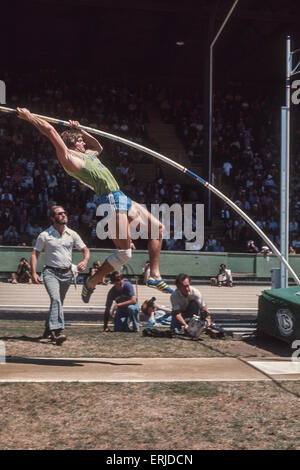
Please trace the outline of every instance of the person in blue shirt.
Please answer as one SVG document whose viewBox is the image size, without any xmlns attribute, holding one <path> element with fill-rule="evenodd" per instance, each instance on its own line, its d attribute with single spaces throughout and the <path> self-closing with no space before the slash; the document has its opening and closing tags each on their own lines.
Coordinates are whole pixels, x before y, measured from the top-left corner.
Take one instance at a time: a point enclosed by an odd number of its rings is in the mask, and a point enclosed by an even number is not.
<svg viewBox="0 0 300 470">
<path fill-rule="evenodd" d="M 213 252 L 224 252 L 225 250 L 223 245 L 222 244 L 221 240 L 217 240 L 217 242 L 213 247 Z"/>
<path fill-rule="evenodd" d="M 122 274 L 118 271 L 114 271 L 110 277 L 111 282 L 113 286 L 109 291 L 107 295 L 104 317 L 104 331 L 109 331 L 108 326 L 109 315 L 113 302 L 116 302 L 112 310 L 112 315 L 114 318 L 114 331 L 118 332 L 122 331 L 127 332 L 132 331 L 136 332 L 139 331 L 138 316 L 140 309 L 133 286 L 129 281 L 124 281 Z M 133 324 L 132 329 L 129 326 L 131 320 Z"/>
</svg>

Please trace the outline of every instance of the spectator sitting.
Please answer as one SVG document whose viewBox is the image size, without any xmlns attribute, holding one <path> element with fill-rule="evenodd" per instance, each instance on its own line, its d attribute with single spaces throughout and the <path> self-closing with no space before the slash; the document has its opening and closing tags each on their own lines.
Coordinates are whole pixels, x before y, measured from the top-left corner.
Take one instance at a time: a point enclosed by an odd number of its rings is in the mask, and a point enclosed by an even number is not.
<svg viewBox="0 0 300 470">
<path fill-rule="evenodd" d="M 228 183 L 226 184 L 231 183 L 231 171 L 233 167 L 230 161 L 229 162 L 228 160 L 224 162 L 223 167 L 223 171 L 225 182 Z"/>
<path fill-rule="evenodd" d="M 229 220 L 230 218 L 230 210 L 228 205 L 226 204 L 224 204 L 223 208 L 221 210 L 221 214 L 220 214 L 222 219 L 225 221 L 225 220 Z"/>
<path fill-rule="evenodd" d="M 5 244 L 8 245 L 15 246 L 13 245 L 14 241 L 19 239 L 19 235 L 17 231 L 16 232 L 16 227 L 12 225 L 10 225 L 4 232 L 3 236 Z"/>
<path fill-rule="evenodd" d="M 12 194 L 7 191 L 7 189 L 2 193 L 1 198 L 1 200 L 7 199 L 12 202 L 13 202 L 13 198 Z"/>
<path fill-rule="evenodd" d="M 152 297 L 151 299 L 146 299 L 143 303 L 141 307 L 141 312 L 148 318 L 148 322 L 146 326 L 165 325 L 171 325 L 171 321 L 172 317 L 171 313 L 171 309 L 164 306 L 161 306 L 156 303 L 156 298 Z"/>
<path fill-rule="evenodd" d="M 217 241 L 214 234 L 213 233 L 209 235 L 208 239 L 208 243 L 212 250 L 213 250 L 213 248 L 217 243 Z"/>
<path fill-rule="evenodd" d="M 224 252 L 225 250 L 224 246 L 222 244 L 221 240 L 217 240 L 216 246 L 215 244 L 213 247 L 213 252 Z"/>
<path fill-rule="evenodd" d="M 294 216 L 289 224 L 289 230 L 292 238 L 297 235 L 299 229 L 299 225 L 295 217 Z"/>
<path fill-rule="evenodd" d="M 90 234 L 90 225 L 92 222 L 93 216 L 90 212 L 88 208 L 85 208 L 83 213 L 81 215 L 79 220 L 80 222 L 80 226 L 82 234 L 82 236 L 88 238 Z"/>
<path fill-rule="evenodd" d="M 27 173 L 27 175 L 23 176 L 21 184 L 21 187 L 24 189 L 26 189 L 30 187 L 33 188 L 33 178 L 29 170 Z"/>
<path fill-rule="evenodd" d="M 207 252 L 211 252 L 212 250 L 212 248 L 209 244 L 208 240 L 205 240 L 202 250 Z"/>
<path fill-rule="evenodd" d="M 185 249 L 185 245 L 182 239 L 177 239 L 176 238 L 175 243 L 172 249 L 174 251 L 184 251 Z M 198 245 L 196 249 L 200 249 L 200 245 Z"/>
<path fill-rule="evenodd" d="M 230 269 L 227 269 L 225 264 L 221 264 L 219 267 L 219 271 L 216 278 L 211 278 L 211 285 L 214 286 L 218 285 L 218 287 L 226 286 L 231 287 L 233 287 L 233 284 L 232 273 Z"/>
<path fill-rule="evenodd" d="M 272 254 L 272 252 L 268 246 L 262 246 L 260 253 L 264 254 L 264 256 L 268 256 L 268 255 Z"/>
<path fill-rule="evenodd" d="M 39 226 L 38 223 L 34 223 L 33 225 L 29 223 L 28 223 L 26 227 L 26 233 L 28 233 L 32 239 L 31 241 L 32 247 L 35 243 L 35 241 L 39 234 L 43 231 L 42 227 Z"/>
<path fill-rule="evenodd" d="M 271 188 L 270 191 L 276 193 L 277 191 L 277 186 L 273 179 L 272 175 L 269 174 L 264 182 L 264 185 L 269 188 Z"/>
<path fill-rule="evenodd" d="M 87 203 L 86 202 L 86 207 L 90 212 L 92 215 L 96 212 L 97 206 L 94 200 L 93 196 L 90 196 Z"/>
<path fill-rule="evenodd" d="M 57 179 L 55 174 L 51 174 L 47 176 L 47 184 L 48 188 L 50 188 L 54 189 L 57 185 Z"/>
<path fill-rule="evenodd" d="M 259 251 L 258 247 L 256 246 L 254 241 L 253 240 L 249 240 L 247 244 L 247 252 L 250 253 L 258 253 Z"/>
<path fill-rule="evenodd" d="M 128 170 L 125 176 L 126 176 L 126 183 L 127 185 L 131 185 L 135 183 L 136 179 L 135 169 L 134 168 L 133 164 L 130 163 L 129 166 Z"/>
<path fill-rule="evenodd" d="M 114 318 L 114 332 L 135 332 L 139 331 L 138 316 L 140 309 L 139 305 L 137 301 L 133 285 L 128 281 L 124 281 L 122 274 L 118 271 L 114 271 L 110 276 L 110 279 L 113 286 L 109 291 L 107 296 L 104 317 L 104 331 L 108 331 L 108 320 L 111 307 L 114 301 L 116 302 L 112 310 L 112 315 Z M 130 329 L 129 324 L 132 320 L 134 328 Z"/>
<path fill-rule="evenodd" d="M 128 157 L 125 157 L 120 164 L 116 167 L 116 171 L 118 171 L 125 177 L 128 172 L 129 168 L 129 162 L 127 158 Z"/>
<path fill-rule="evenodd" d="M 169 239 L 164 239 L 163 241 L 164 249 L 169 250 L 173 250 L 176 244 L 176 239 L 170 237 Z"/>
<path fill-rule="evenodd" d="M 231 218 L 229 219 L 228 219 L 225 225 L 225 230 L 224 234 L 225 238 L 230 239 L 228 240 L 234 241 L 235 239 L 234 226 L 234 222 L 232 218 Z M 209 250 L 204 250 L 207 251 L 211 251 Z M 208 242 L 207 243 L 208 245 Z"/>
<path fill-rule="evenodd" d="M 18 268 L 16 273 L 12 273 L 12 284 L 16 284 L 20 282 L 27 282 L 32 285 L 31 269 L 29 264 L 25 258 L 21 258 L 20 262 L 19 263 Z"/>
</svg>

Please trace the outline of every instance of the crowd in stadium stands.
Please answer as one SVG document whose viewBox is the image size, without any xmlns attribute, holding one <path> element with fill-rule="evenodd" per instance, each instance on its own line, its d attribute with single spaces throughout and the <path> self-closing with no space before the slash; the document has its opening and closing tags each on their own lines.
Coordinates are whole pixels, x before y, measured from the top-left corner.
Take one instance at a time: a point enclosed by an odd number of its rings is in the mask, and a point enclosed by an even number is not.
<svg viewBox="0 0 300 470">
<path fill-rule="evenodd" d="M 239 93 L 232 90 L 222 94 L 216 94 L 214 100 L 213 141 L 212 141 L 214 165 L 222 170 L 222 186 L 224 191 L 268 236 L 279 247 L 280 237 L 279 231 L 280 221 L 280 128 L 278 122 L 280 115 L 278 106 L 271 101 L 264 99 L 247 100 Z M 175 97 L 166 92 L 161 94 L 158 98 L 162 119 L 175 125 L 177 132 L 192 162 L 199 163 L 204 157 L 204 137 L 203 110 L 199 94 L 189 98 L 181 98 Z M 223 244 L 243 247 L 247 251 L 252 252 L 248 244 L 253 237 L 259 245 L 262 241 L 243 219 L 224 203 L 220 209 L 220 217 L 224 223 L 223 241 L 217 240 L 214 235 L 206 241 L 203 249 L 207 251 L 223 251 Z M 291 175 L 290 232 L 291 252 L 300 253 L 299 215 L 300 201 L 300 175 L 298 170 L 300 162 L 299 142 L 295 138 L 297 150 L 294 157 Z M 255 252 L 260 251 L 256 246 Z"/>
<path fill-rule="evenodd" d="M 13 116 L 0 113 L 0 153 L 1 157 L 0 190 L 0 245 L 32 245 L 40 232 L 48 226 L 49 207 L 56 203 L 64 205 L 69 214 L 69 226 L 78 231 L 90 247 L 112 246 L 98 239 L 96 233 L 97 220 L 95 213 L 99 201 L 94 193 L 67 175 L 58 162 L 51 144 L 31 126 Z M 189 98 L 178 98 L 163 90 L 129 88 L 95 82 L 89 84 L 83 77 L 71 83 L 48 72 L 44 80 L 23 76 L 21 81 L 14 73 L 5 77 L 7 87 L 10 92 L 8 107 L 24 106 L 41 115 L 78 120 L 81 124 L 102 129 L 156 149 L 158 145 L 147 134 L 147 99 L 155 99 L 160 108 L 162 119 L 174 125 L 193 164 L 204 154 L 203 108 L 199 94 Z M 214 108 L 213 139 L 214 164 L 222 170 L 223 191 L 262 228 L 278 246 L 279 240 L 279 191 L 280 135 L 275 118 L 278 114 L 266 100 L 247 101 L 241 94 L 231 92 L 215 96 Z M 135 172 L 135 164 L 145 159 L 144 155 L 128 147 L 109 140 L 98 138 L 104 145 L 103 160 L 112 170 L 125 193 L 143 204 L 197 202 L 199 196 L 196 190 L 188 185 L 170 185 L 158 168 L 155 181 L 137 180 Z M 230 245 L 239 242 L 242 250 L 249 251 L 249 239 L 261 244 L 246 223 L 230 208 L 225 205 L 220 208 L 218 216 L 223 222 L 223 235 L 216 238 L 212 233 L 206 241 L 202 250 L 219 252 L 226 251 Z M 300 176 L 296 171 L 293 175 L 290 230 L 291 244 L 296 252 L 300 252 L 299 219 L 300 197 Z M 163 249 L 182 250 L 185 245 L 183 240 L 164 240 Z M 295 157 L 294 168 L 299 168 L 300 154 Z M 137 248 L 144 248 L 143 241 L 136 241 Z"/>
</svg>

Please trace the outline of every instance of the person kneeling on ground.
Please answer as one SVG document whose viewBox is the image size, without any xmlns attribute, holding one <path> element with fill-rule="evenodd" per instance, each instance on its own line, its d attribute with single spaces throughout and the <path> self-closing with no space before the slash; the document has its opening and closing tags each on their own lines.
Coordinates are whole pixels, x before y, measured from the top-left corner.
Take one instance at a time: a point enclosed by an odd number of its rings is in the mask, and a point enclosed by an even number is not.
<svg viewBox="0 0 300 470">
<path fill-rule="evenodd" d="M 120 332 L 139 331 L 138 316 L 140 309 L 139 305 L 137 301 L 133 285 L 128 281 L 124 281 L 123 277 L 119 271 L 114 271 L 110 277 L 111 282 L 113 286 L 109 291 L 107 295 L 106 304 L 104 315 L 104 331 L 109 331 L 108 326 L 108 322 L 110 310 L 114 300 L 116 303 L 113 308 L 112 315 L 114 318 L 114 332 Z M 133 324 L 132 330 L 129 326 L 131 320 Z"/>
<path fill-rule="evenodd" d="M 146 299 L 143 303 L 141 307 L 142 312 L 147 318 L 148 322 L 146 326 L 165 325 L 170 325 L 172 317 L 171 313 L 171 309 L 164 306 L 161 306 L 156 303 L 156 298 L 152 297 L 151 299 Z"/>
<path fill-rule="evenodd" d="M 200 317 L 202 321 L 206 321 L 206 326 L 209 327 L 212 323 L 210 314 L 199 290 L 190 285 L 190 278 L 187 274 L 181 273 L 176 277 L 176 286 L 177 288 L 173 294 L 171 294 L 172 315 L 171 330 L 174 333 L 180 334 L 188 329 L 188 323 L 195 314 Z"/>
<path fill-rule="evenodd" d="M 31 268 L 30 265 L 25 258 L 21 258 L 20 262 L 19 263 L 18 268 L 16 273 L 12 273 L 12 284 L 16 284 L 20 282 L 27 282 L 30 284 L 32 284 Z"/>
</svg>

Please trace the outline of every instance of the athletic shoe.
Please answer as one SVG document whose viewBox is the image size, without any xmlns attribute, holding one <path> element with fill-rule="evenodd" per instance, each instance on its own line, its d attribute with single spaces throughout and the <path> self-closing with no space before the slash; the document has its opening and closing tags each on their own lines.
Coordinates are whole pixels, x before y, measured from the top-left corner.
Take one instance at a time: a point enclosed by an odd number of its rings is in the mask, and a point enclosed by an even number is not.
<svg viewBox="0 0 300 470">
<path fill-rule="evenodd" d="M 89 276 L 88 278 L 84 280 L 83 286 L 82 288 L 81 297 L 83 301 L 83 302 L 88 303 L 90 299 L 90 298 L 93 293 L 95 289 L 96 288 L 91 288 L 87 287 L 87 283 L 89 279 Z"/>
<path fill-rule="evenodd" d="M 173 293 L 174 291 L 163 279 L 159 280 L 149 277 L 147 282 L 147 286 L 154 288 L 156 288 L 161 291 L 167 293 Z"/>
<path fill-rule="evenodd" d="M 56 336 L 56 345 L 61 346 L 63 342 L 65 342 L 67 339 L 67 337 L 61 333 L 58 333 Z"/>
</svg>

